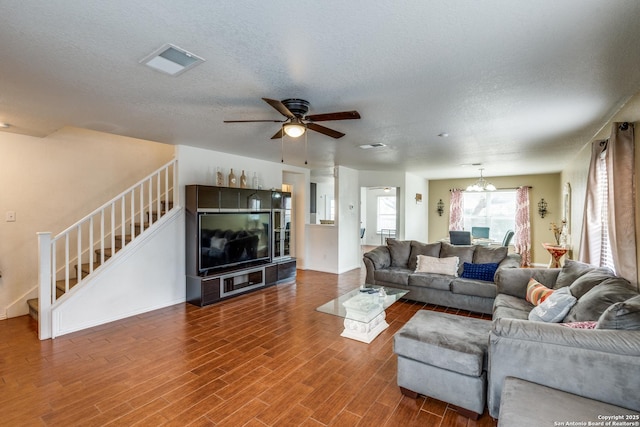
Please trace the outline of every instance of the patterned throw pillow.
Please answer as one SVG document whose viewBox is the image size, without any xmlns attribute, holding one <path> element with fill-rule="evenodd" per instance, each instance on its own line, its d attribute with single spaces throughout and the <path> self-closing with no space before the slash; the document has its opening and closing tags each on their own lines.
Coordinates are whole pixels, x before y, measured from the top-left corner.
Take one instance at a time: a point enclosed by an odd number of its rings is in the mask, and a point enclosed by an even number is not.
<svg viewBox="0 0 640 427">
<path fill-rule="evenodd" d="M 528 319 L 532 321 L 555 323 L 561 322 L 565 317 L 571 308 L 576 304 L 577 300 L 574 296 L 572 296 L 568 287 L 563 287 L 549 295 L 544 301 L 535 307 L 529 314 Z"/>
<path fill-rule="evenodd" d="M 560 325 L 571 328 L 578 329 L 595 329 L 598 322 L 594 321 L 584 321 L 582 322 L 576 322 L 560 323 Z"/>
<path fill-rule="evenodd" d="M 554 290 L 547 287 L 539 282 L 532 277 L 527 285 L 526 300 L 535 306 L 537 306 L 540 304 L 554 292 Z"/>
<path fill-rule="evenodd" d="M 465 262 L 463 266 L 463 271 L 461 277 L 465 278 L 491 282 L 494 280 L 494 276 L 498 267 L 498 263 L 483 263 L 479 264 L 467 263 Z"/>
</svg>

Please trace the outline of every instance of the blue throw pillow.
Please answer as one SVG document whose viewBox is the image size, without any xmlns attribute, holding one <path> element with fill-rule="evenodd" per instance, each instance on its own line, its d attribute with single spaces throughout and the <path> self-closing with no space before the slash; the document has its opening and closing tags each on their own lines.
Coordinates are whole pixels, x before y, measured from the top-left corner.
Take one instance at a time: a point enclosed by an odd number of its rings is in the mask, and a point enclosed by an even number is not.
<svg viewBox="0 0 640 427">
<path fill-rule="evenodd" d="M 471 279 L 486 281 L 493 281 L 495 273 L 498 267 L 498 263 L 473 264 L 464 262 L 463 267 L 463 271 L 460 277 Z"/>
</svg>

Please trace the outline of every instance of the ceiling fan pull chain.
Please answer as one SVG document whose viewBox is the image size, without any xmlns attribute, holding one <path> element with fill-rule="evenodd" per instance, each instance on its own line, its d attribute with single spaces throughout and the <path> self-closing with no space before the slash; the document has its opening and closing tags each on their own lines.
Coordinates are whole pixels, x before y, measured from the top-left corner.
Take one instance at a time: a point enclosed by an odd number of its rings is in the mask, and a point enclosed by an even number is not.
<svg viewBox="0 0 640 427">
<path fill-rule="evenodd" d="M 304 164 L 307 165 L 308 163 L 307 158 L 308 160 L 308 140 L 307 138 L 308 132 L 305 132 L 305 160 Z"/>
<path fill-rule="evenodd" d="M 284 125 L 281 125 L 281 163 L 284 163 L 283 155 L 284 149 Z"/>
</svg>

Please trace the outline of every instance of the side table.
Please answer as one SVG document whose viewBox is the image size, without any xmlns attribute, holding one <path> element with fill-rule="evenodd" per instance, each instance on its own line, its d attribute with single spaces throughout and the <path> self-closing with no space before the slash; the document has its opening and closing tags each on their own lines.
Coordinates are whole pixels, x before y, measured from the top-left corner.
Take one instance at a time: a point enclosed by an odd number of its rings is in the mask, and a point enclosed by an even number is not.
<svg viewBox="0 0 640 427">
<path fill-rule="evenodd" d="M 561 267 L 560 259 L 568 252 L 568 248 L 562 246 L 549 244 L 550 243 L 542 243 L 543 247 L 550 253 L 551 259 L 548 268 L 557 268 Z"/>
</svg>

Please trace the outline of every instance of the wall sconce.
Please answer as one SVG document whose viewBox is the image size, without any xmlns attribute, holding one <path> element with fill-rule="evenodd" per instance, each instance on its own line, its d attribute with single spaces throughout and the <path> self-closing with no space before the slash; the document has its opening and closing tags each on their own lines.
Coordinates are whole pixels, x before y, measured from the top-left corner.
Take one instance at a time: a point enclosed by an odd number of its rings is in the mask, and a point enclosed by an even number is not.
<svg viewBox="0 0 640 427">
<path fill-rule="evenodd" d="M 542 198 L 538 204 L 538 212 L 542 219 L 543 218 L 544 218 L 548 212 L 547 209 L 547 202 Z"/>
<path fill-rule="evenodd" d="M 441 198 L 437 203 L 437 212 L 439 216 L 442 216 L 444 212 L 444 204 Z"/>
</svg>

